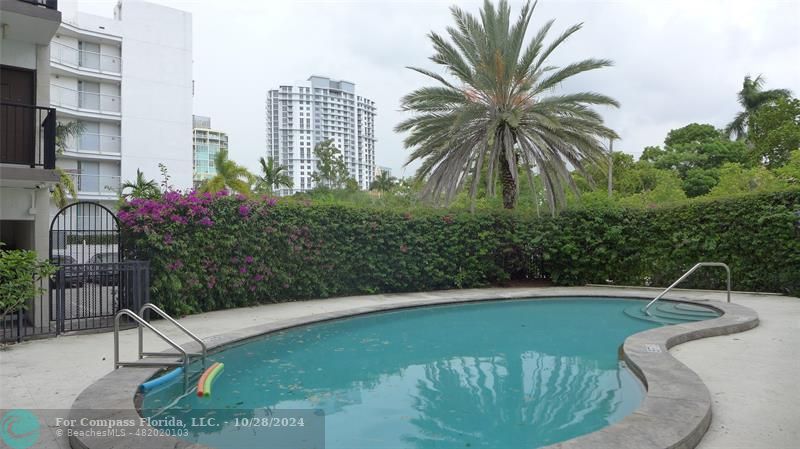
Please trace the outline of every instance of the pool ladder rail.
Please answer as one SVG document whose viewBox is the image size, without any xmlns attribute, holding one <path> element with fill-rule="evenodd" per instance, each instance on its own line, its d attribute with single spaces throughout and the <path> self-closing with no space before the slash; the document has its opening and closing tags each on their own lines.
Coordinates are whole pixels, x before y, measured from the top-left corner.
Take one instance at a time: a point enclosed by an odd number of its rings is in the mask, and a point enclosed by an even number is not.
<svg viewBox="0 0 800 449">
<path fill-rule="evenodd" d="M 184 382 L 188 377 L 188 368 L 193 359 L 201 358 L 203 368 L 205 368 L 207 355 L 207 346 L 201 339 L 183 326 L 161 309 L 152 303 L 145 303 L 137 314 L 129 309 L 122 309 L 115 315 L 114 326 L 114 369 L 124 366 L 135 367 L 161 367 L 165 368 L 176 367 L 183 367 Z M 136 322 L 138 330 L 138 360 L 132 361 L 119 361 L 119 340 L 120 320 L 124 315 Z M 147 322 L 144 318 L 144 313 L 149 310 L 154 312 L 172 324 L 200 345 L 202 352 L 190 352 Z M 145 327 L 150 330 L 173 348 L 177 352 L 144 352 L 143 332 Z M 173 359 L 171 360 L 157 360 L 160 358 Z M 176 357 L 180 357 L 180 361 L 175 361 Z"/>
<path fill-rule="evenodd" d="M 671 290 L 687 278 L 697 270 L 702 267 L 724 267 L 727 274 L 727 302 L 731 303 L 731 270 L 727 264 L 719 262 L 699 262 L 685 273 L 677 280 L 663 291 L 646 305 L 641 311 L 650 316 L 649 309 L 652 306 Z"/>
</svg>

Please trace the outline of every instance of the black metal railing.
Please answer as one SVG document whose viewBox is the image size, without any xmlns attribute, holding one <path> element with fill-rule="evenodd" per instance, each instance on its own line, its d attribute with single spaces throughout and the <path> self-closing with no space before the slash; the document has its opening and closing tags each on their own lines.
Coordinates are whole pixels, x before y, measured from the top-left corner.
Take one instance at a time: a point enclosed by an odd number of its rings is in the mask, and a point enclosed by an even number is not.
<svg viewBox="0 0 800 449">
<path fill-rule="evenodd" d="M 0 102 L 0 163 L 9 164 L 26 165 L 32 168 L 39 167 L 50 169 L 55 168 L 56 145 L 56 114 L 54 108 L 3 102 Z"/>
<path fill-rule="evenodd" d="M 44 7 L 48 9 L 57 10 L 58 2 L 57 0 L 18 0 L 25 3 L 32 4 L 32 5 Z"/>
<path fill-rule="evenodd" d="M 127 308 L 137 310 L 144 304 L 150 301 L 149 261 L 119 261 L 115 262 L 68 264 L 56 264 L 59 270 L 51 278 L 42 280 L 39 285 L 44 293 L 28 301 L 25 307 L 8 314 L 4 318 L 0 318 L 0 343 L 10 343 L 30 339 L 51 336 L 66 332 L 113 329 L 114 316 L 119 310 Z"/>
</svg>

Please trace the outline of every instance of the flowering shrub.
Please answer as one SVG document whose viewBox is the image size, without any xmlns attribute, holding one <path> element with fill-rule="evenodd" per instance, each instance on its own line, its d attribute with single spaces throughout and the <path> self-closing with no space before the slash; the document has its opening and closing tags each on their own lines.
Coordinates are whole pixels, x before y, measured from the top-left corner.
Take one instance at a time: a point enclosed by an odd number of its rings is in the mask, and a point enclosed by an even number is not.
<svg viewBox="0 0 800 449">
<path fill-rule="evenodd" d="M 262 303 L 339 295 L 481 286 L 508 278 L 506 266 L 512 253 L 503 249 L 513 245 L 511 232 L 516 224 L 511 215 L 416 213 L 414 217 L 395 212 L 337 206 L 314 206 L 303 203 L 264 198 L 249 199 L 224 193 L 210 194 L 169 192 L 158 200 L 134 199 L 119 210 L 127 248 L 135 258 L 151 260 L 152 299 L 171 313 L 183 314 Z"/>
<path fill-rule="evenodd" d="M 612 282 L 633 285 L 667 285 L 697 261 L 722 261 L 731 265 L 736 289 L 785 292 L 800 292 L 800 224 L 795 213 L 800 210 L 800 190 L 716 201 L 697 202 L 673 208 L 648 210 L 616 209 L 569 211 L 552 220 L 501 211 L 475 213 L 430 210 L 398 211 L 328 205 L 315 205 L 289 200 L 236 196 L 169 192 L 157 200 L 135 199 L 123 206 L 119 213 L 127 248 L 135 258 L 151 260 L 152 299 L 170 313 L 179 315 L 262 303 L 355 294 L 414 291 L 483 286 L 513 278 L 526 278 L 537 271 L 540 256 L 554 283 L 565 285 Z M 723 272 L 701 271 L 686 286 L 723 288 Z"/>
</svg>

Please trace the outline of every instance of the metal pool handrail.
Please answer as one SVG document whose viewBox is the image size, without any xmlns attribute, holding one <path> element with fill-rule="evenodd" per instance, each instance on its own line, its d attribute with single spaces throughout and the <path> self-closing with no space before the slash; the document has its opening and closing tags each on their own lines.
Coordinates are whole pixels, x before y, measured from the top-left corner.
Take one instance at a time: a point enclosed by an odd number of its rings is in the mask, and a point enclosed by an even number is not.
<svg viewBox="0 0 800 449">
<path fill-rule="evenodd" d="M 724 267 L 727 273 L 727 302 L 730 303 L 731 293 L 731 271 L 727 264 L 719 262 L 700 262 L 695 265 L 689 270 L 652 300 L 643 308 L 643 312 L 649 314 L 648 311 L 650 307 L 667 293 L 687 278 L 698 269 L 702 267 Z"/>
<path fill-rule="evenodd" d="M 146 303 L 141 308 L 138 315 L 143 319 L 145 310 L 151 310 L 153 311 L 164 319 L 170 322 L 200 345 L 202 349 L 201 356 L 202 354 L 202 364 L 205 368 L 207 353 L 207 346 L 199 337 L 187 329 L 164 311 L 152 303 Z M 154 355 L 156 354 L 146 353 L 143 350 L 143 331 L 142 327 L 138 327 L 139 337 L 139 348 L 140 358 L 144 355 Z"/>
<path fill-rule="evenodd" d="M 184 376 L 186 376 L 189 360 L 188 354 L 180 345 L 152 326 L 134 312 L 128 309 L 122 309 L 115 315 L 114 324 L 114 358 L 115 370 L 121 366 L 176 366 L 175 362 L 157 362 L 155 363 L 142 360 L 127 362 L 119 362 L 119 325 L 121 316 L 127 316 L 137 322 L 139 327 L 143 326 L 149 329 L 171 346 L 178 351 L 182 359 L 182 365 L 184 369 Z"/>
</svg>

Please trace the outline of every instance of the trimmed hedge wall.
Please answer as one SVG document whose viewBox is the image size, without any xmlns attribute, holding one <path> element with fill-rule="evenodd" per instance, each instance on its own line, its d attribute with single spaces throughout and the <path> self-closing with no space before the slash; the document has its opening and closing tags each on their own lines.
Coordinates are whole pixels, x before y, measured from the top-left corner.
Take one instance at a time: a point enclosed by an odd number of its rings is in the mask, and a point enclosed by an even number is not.
<svg viewBox="0 0 800 449">
<path fill-rule="evenodd" d="M 500 211 L 475 213 L 435 211 L 403 212 L 335 206 L 319 206 L 272 199 L 249 199 L 239 196 L 167 193 L 161 200 L 135 199 L 119 211 L 127 247 L 135 258 L 151 260 L 152 298 L 170 313 L 184 314 L 253 304 L 343 295 L 475 287 L 537 275 L 539 248 L 547 271 L 555 284 L 612 283 L 638 285 L 666 285 L 699 260 L 722 261 L 731 265 L 736 290 L 800 293 L 800 190 L 650 210 L 623 209 L 566 211 L 556 218 L 543 219 Z M 705 288 L 724 288 L 724 273 L 712 269 L 701 272 L 687 285 Z"/>
</svg>

